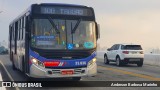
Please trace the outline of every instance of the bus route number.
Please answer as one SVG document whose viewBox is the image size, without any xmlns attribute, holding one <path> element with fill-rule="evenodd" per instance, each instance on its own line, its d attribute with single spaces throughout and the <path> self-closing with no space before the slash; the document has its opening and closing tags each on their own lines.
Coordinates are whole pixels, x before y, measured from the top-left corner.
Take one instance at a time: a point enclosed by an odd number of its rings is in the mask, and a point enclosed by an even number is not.
<svg viewBox="0 0 160 90">
<path fill-rule="evenodd" d="M 76 66 L 86 65 L 87 64 L 86 61 L 78 61 L 76 62 L 75 63 Z"/>
</svg>

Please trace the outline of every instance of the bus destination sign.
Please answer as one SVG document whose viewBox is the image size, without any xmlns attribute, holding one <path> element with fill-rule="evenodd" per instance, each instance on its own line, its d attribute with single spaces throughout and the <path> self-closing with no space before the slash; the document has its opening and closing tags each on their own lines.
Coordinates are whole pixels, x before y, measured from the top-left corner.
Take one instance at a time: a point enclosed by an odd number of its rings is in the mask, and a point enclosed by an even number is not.
<svg viewBox="0 0 160 90">
<path fill-rule="evenodd" d="M 89 9 L 77 8 L 72 8 L 58 7 L 41 7 L 41 13 L 44 14 L 53 14 L 66 15 L 71 15 L 84 16 L 90 16 L 91 14 L 90 15 L 91 11 Z"/>
</svg>

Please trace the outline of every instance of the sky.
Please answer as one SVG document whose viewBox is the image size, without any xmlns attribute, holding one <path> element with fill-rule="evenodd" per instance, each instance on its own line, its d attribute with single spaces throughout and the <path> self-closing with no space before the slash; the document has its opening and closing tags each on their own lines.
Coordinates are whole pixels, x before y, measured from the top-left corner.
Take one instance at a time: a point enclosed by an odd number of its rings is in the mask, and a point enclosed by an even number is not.
<svg viewBox="0 0 160 90">
<path fill-rule="evenodd" d="M 77 4 L 89 6 L 94 8 L 96 16 L 96 20 L 99 25 L 100 23 L 100 33 L 101 37 L 98 41 L 101 47 L 110 47 L 114 44 L 121 43 L 128 43 L 141 44 L 144 50 L 148 50 L 152 48 L 160 48 L 160 0 L 0 0 L 0 41 L 6 40 L 7 42 L 8 38 L 8 29 L 9 23 L 33 3 L 64 3 Z"/>
</svg>

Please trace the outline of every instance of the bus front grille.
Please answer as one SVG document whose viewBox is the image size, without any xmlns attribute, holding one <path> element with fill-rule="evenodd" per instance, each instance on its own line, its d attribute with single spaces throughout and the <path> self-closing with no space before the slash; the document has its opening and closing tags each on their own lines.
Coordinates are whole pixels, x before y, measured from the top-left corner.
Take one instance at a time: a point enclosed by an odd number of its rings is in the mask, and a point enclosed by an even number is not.
<svg viewBox="0 0 160 90">
<path fill-rule="evenodd" d="M 94 51 L 95 50 L 90 50 L 92 51 L 45 51 L 39 52 L 39 55 L 48 59 L 64 59 L 68 60 L 75 59 L 80 59 L 89 57 Z M 67 58 L 64 58 L 65 57 Z"/>
<path fill-rule="evenodd" d="M 85 70 L 80 68 L 75 68 L 77 69 L 71 69 L 74 70 L 74 74 L 73 72 L 74 76 L 76 74 L 81 74 L 85 73 Z M 51 70 L 52 74 L 59 75 L 61 75 L 61 72 L 63 69 L 59 70 L 61 69 L 53 69 L 55 70 Z M 64 69 L 64 70 L 65 70 L 66 69 Z M 49 72 L 50 72 L 50 71 L 49 70 Z"/>
</svg>

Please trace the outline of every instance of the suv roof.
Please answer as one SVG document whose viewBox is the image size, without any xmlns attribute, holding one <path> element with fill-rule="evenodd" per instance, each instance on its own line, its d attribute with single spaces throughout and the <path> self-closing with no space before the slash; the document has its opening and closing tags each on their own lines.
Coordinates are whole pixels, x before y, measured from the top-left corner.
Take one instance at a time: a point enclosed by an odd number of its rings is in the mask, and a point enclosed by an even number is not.
<svg viewBox="0 0 160 90">
<path fill-rule="evenodd" d="M 139 44 L 135 44 L 131 43 L 131 44 L 124 43 L 119 45 L 139 45 Z M 140 46 L 141 46 L 142 45 L 140 45 Z"/>
</svg>

